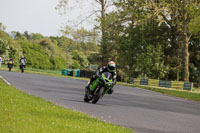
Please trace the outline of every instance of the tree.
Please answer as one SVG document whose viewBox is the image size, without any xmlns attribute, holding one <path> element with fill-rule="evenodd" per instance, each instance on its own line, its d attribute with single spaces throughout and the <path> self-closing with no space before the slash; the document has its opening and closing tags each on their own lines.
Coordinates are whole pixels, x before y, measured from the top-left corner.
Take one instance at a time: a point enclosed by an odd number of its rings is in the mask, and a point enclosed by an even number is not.
<svg viewBox="0 0 200 133">
<path fill-rule="evenodd" d="M 7 42 L 7 41 L 0 38 L 0 55 L 2 55 L 6 52 Z"/>
<path fill-rule="evenodd" d="M 190 64 L 191 62 L 190 66 L 193 71 L 193 72 L 190 79 L 193 81 L 191 82 L 197 82 L 199 88 L 200 86 L 200 36 L 196 35 L 191 37 L 190 46 L 191 55 L 190 56 Z"/>
<path fill-rule="evenodd" d="M 62 30 L 63 35 L 70 38 L 65 38 L 66 43 L 68 43 L 67 48 L 68 46 L 69 51 L 72 51 L 72 49 L 76 49 L 83 52 L 84 54 L 88 56 L 89 55 L 92 53 L 97 52 L 99 50 L 98 41 L 99 39 L 97 31 L 95 29 L 93 30 L 87 31 L 86 29 L 82 28 L 78 29 L 74 29 L 68 26 L 66 26 L 65 29 Z M 72 40 L 68 39 L 71 38 Z M 64 41 L 64 38 L 63 39 Z"/>
<path fill-rule="evenodd" d="M 97 12 L 101 11 L 100 12 L 100 16 L 99 18 L 100 26 L 97 27 L 100 29 L 101 33 L 100 50 L 102 56 L 101 61 L 102 64 L 106 63 L 109 57 L 108 55 L 109 51 L 107 47 L 108 45 L 107 41 L 106 40 L 106 29 L 105 24 L 106 10 L 110 4 L 114 2 L 113 0 L 91 0 L 94 2 L 100 5 L 100 9 L 98 9 L 95 11 L 85 19 L 80 22 L 81 23 L 85 20 L 87 19 Z M 65 8 L 69 1 L 67 0 L 59 0 L 59 2 L 57 6 L 56 5 L 56 9 L 64 9 L 64 12 L 66 12 L 66 8 Z"/>
<path fill-rule="evenodd" d="M 149 19 L 148 12 L 146 9 L 144 1 L 139 1 L 125 0 L 123 1 L 119 1 L 115 4 L 117 8 L 116 10 L 106 15 L 106 32 L 107 30 L 106 38 L 111 50 L 114 58 L 116 58 L 118 63 L 118 69 L 124 70 L 127 74 L 127 75 L 135 77 L 142 74 L 138 74 L 139 66 L 143 65 L 143 69 L 144 68 L 149 70 L 148 76 L 154 78 L 163 78 L 167 74 L 164 63 L 164 57 L 160 58 L 158 54 L 159 61 L 155 61 L 154 56 L 147 57 L 157 64 L 157 66 L 163 66 L 159 68 L 161 69 L 156 69 L 155 65 L 150 65 L 146 66 L 146 62 L 141 60 L 143 59 L 145 60 L 144 56 L 147 50 L 149 55 L 155 55 L 155 53 L 149 53 L 155 51 L 148 51 L 149 48 L 159 48 L 160 52 L 158 53 L 164 53 L 165 44 L 167 46 L 168 34 L 167 26 L 158 23 L 158 21 L 152 18 Z M 140 62 L 138 59 L 140 58 Z"/>
<path fill-rule="evenodd" d="M 4 25 L 0 22 L 0 30 L 5 31 L 6 30 L 6 26 Z"/>
<path fill-rule="evenodd" d="M 88 61 L 90 58 L 91 63 L 94 63 L 94 60 L 97 60 L 99 56 L 95 54 L 98 53 L 99 53 L 98 39 L 98 35 L 96 30 L 92 30 L 88 31 L 83 28 L 78 29 L 74 29 L 68 26 L 66 26 L 65 29 L 62 30 L 63 35 L 64 36 L 59 39 L 58 38 L 58 43 L 59 47 L 61 43 L 61 47 L 64 47 L 65 51 L 70 53 L 73 59 L 78 61 L 79 62 L 81 67 L 88 67 L 89 64 Z M 78 57 L 77 59 L 77 55 L 81 57 L 80 58 Z M 62 43 L 60 42 L 64 42 Z"/>
<path fill-rule="evenodd" d="M 25 30 L 24 35 L 28 41 L 29 40 L 31 39 L 30 33 L 29 35 L 28 31 L 27 30 L 26 32 Z"/>
<path fill-rule="evenodd" d="M 31 40 L 39 40 L 43 38 L 45 38 L 39 33 L 32 33 L 30 36 Z"/>
<path fill-rule="evenodd" d="M 200 9 L 198 7 L 200 3 L 198 0 L 173 0 L 165 0 L 161 1 L 153 0 L 149 0 L 151 1 L 147 1 L 149 5 L 148 4 L 148 8 L 154 15 L 158 16 L 157 19 L 171 27 L 171 28 L 176 27 L 175 34 L 176 40 L 179 40 L 175 42 L 178 46 L 179 45 L 181 45 L 182 49 L 183 59 L 182 57 L 183 71 L 183 80 L 185 81 L 189 81 L 189 42 L 192 35 L 189 29 L 190 23 L 197 17 L 192 13 Z M 179 44 L 176 43 L 181 43 Z"/>
</svg>

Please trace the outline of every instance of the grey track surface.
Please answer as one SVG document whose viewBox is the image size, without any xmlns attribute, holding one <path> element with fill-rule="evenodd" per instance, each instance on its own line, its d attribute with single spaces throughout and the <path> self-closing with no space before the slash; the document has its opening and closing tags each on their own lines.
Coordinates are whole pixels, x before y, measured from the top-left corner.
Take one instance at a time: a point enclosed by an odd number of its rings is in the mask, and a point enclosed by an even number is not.
<svg viewBox="0 0 200 133">
<path fill-rule="evenodd" d="M 38 96 L 64 107 L 86 113 L 92 116 L 97 117 L 102 120 L 116 124 L 126 127 L 132 128 L 137 133 L 200 133 L 200 102 L 195 102 L 169 96 L 163 95 L 158 93 L 145 90 L 138 88 L 134 88 L 122 86 L 116 86 L 114 94 L 110 95 L 106 95 L 96 104 L 87 103 L 83 102 L 84 90 L 84 86 L 86 85 L 87 81 L 72 79 L 32 74 L 12 72 L 0 71 L 0 75 L 14 86 L 20 90 L 33 95 Z"/>
</svg>

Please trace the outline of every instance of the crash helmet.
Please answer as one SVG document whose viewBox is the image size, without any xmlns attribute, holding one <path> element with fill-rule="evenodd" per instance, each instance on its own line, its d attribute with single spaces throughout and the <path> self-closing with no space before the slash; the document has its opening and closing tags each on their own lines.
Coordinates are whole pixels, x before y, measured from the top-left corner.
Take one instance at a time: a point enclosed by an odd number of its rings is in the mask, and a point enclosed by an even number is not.
<svg viewBox="0 0 200 133">
<path fill-rule="evenodd" d="M 107 65 L 107 68 L 109 72 L 113 72 L 115 69 L 116 65 L 114 61 L 109 61 Z"/>
<path fill-rule="evenodd" d="M 24 56 L 21 56 L 21 58 L 24 58 Z"/>
</svg>

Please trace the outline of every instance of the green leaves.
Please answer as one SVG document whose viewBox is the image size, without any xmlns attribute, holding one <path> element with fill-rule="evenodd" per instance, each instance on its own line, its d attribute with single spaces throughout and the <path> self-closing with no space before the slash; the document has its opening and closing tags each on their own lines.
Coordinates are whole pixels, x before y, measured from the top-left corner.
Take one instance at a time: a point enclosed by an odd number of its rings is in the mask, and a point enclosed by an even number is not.
<svg viewBox="0 0 200 133">
<path fill-rule="evenodd" d="M 164 53 L 162 48 L 161 45 L 156 46 L 150 45 L 149 44 L 146 48 L 145 52 L 139 54 L 137 60 L 137 67 L 138 71 L 143 75 L 140 76 L 145 77 L 150 77 L 155 79 L 164 78 L 165 73 L 166 75 L 167 66 L 164 65 Z"/>
<path fill-rule="evenodd" d="M 200 35 L 200 16 L 199 16 L 195 18 L 189 23 L 189 29 L 192 34 Z"/>
<path fill-rule="evenodd" d="M 0 22 L 0 30 L 5 31 L 6 30 L 6 26 L 1 23 L 3 22 Z"/>
<path fill-rule="evenodd" d="M 8 42 L 7 41 L 0 38 L 0 55 L 3 55 L 6 51 L 7 44 Z"/>
</svg>

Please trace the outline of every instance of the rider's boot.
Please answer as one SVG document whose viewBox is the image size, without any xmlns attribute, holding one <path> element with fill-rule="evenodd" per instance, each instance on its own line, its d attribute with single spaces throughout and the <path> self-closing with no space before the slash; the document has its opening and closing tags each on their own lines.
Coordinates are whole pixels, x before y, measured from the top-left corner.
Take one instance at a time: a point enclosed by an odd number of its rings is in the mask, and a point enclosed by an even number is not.
<svg viewBox="0 0 200 133">
<path fill-rule="evenodd" d="M 89 81 L 85 88 L 85 92 L 89 94 L 90 95 L 92 95 L 92 93 L 90 89 L 90 81 Z"/>
<path fill-rule="evenodd" d="M 89 100 L 90 99 L 92 98 L 92 94 L 89 87 L 90 85 L 90 84 L 89 82 L 85 88 L 85 92 L 87 95 Z"/>
</svg>

